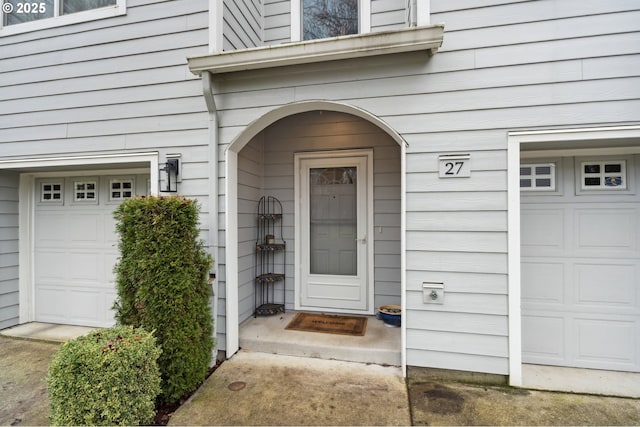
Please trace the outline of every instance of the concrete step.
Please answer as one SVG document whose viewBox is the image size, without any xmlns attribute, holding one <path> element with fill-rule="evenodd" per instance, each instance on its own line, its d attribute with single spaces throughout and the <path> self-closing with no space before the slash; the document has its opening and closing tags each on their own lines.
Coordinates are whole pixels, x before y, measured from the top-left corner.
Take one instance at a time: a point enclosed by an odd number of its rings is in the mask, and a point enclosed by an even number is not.
<svg viewBox="0 0 640 427">
<path fill-rule="evenodd" d="M 322 333 L 293 331 L 284 329 L 296 314 L 292 310 L 283 314 L 255 318 L 251 317 L 240 326 L 240 347 L 245 350 L 282 355 L 296 356 L 395 366 L 401 366 L 401 333 L 400 328 L 389 327 L 373 316 L 368 316 L 367 326 L 365 335 L 360 337 Z"/>
</svg>

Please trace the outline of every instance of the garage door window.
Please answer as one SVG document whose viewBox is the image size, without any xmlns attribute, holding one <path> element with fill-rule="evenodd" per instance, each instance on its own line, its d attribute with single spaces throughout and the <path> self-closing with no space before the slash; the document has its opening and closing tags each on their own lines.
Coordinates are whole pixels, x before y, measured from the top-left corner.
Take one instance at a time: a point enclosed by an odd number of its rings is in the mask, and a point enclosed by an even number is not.
<svg viewBox="0 0 640 427">
<path fill-rule="evenodd" d="M 62 183 L 56 182 L 46 182 L 41 184 L 41 202 L 46 203 L 61 204 L 63 200 L 63 187 Z"/>
<path fill-rule="evenodd" d="M 539 164 L 522 164 L 520 168 L 520 187 L 522 191 L 555 191 L 556 187 L 555 164 L 551 163 L 541 163 Z"/>
<path fill-rule="evenodd" d="M 97 181 L 74 181 L 74 202 L 97 202 L 98 196 L 98 186 Z"/>
<path fill-rule="evenodd" d="M 121 201 L 132 197 L 135 195 L 134 188 L 134 179 L 111 179 L 110 182 L 110 201 Z"/>
<path fill-rule="evenodd" d="M 615 189 L 622 190 L 627 189 L 626 168 L 626 162 L 622 159 L 617 161 L 595 161 L 581 162 L 581 180 L 582 190 L 606 190 Z"/>
</svg>

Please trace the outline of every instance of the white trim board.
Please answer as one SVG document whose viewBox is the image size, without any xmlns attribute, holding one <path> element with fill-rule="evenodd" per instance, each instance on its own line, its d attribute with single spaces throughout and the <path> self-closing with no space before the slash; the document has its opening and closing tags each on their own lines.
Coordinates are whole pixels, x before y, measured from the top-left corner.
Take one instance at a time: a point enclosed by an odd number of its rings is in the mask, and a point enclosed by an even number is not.
<svg viewBox="0 0 640 427">
<path fill-rule="evenodd" d="M 509 132 L 507 136 L 508 202 L 508 290 L 509 364 L 509 383 L 513 386 L 523 386 L 522 355 L 521 278 L 520 251 L 521 246 L 520 231 L 520 199 L 519 172 L 521 155 L 527 158 L 557 156 L 561 152 L 566 155 L 602 154 L 604 149 L 600 147 L 585 149 L 580 147 L 580 143 L 584 141 L 602 141 L 602 147 L 609 145 L 615 147 L 624 140 L 628 142 L 637 141 L 637 146 L 621 147 L 624 151 L 630 153 L 635 152 L 640 144 L 640 126 L 635 124 L 630 126 L 603 126 L 588 128 L 554 129 Z M 532 143 L 542 144 L 550 150 L 521 151 L 521 145 Z M 553 143 L 575 143 L 576 149 L 553 150 Z"/>
</svg>

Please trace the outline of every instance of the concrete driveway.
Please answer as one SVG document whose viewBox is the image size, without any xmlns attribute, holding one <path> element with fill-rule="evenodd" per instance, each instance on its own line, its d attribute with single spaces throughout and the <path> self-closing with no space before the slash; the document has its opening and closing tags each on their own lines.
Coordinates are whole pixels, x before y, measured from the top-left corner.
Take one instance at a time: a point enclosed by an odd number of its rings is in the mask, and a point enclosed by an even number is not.
<svg viewBox="0 0 640 427">
<path fill-rule="evenodd" d="M 0 425 L 49 425 L 49 401 L 47 395 L 46 377 L 50 359 L 57 350 L 60 344 L 3 337 L 0 337 Z"/>
<path fill-rule="evenodd" d="M 256 353 L 241 352 L 222 365 L 186 403 L 179 408 L 170 420 L 170 425 L 410 425 L 557 425 L 640 425 L 640 400 L 575 394 L 532 391 L 505 387 L 471 385 L 452 382 L 409 379 L 407 388 L 397 368 Z M 50 359 L 60 344 L 0 336 L 0 425 L 48 425 L 48 402 L 45 380 Z"/>
</svg>

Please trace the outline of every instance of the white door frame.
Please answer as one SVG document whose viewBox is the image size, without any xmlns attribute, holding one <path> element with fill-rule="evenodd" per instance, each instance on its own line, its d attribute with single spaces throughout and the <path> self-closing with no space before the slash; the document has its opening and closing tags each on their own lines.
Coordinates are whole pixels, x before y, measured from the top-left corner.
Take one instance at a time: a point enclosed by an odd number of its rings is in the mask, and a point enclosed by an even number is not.
<svg viewBox="0 0 640 427">
<path fill-rule="evenodd" d="M 373 214 L 373 149 L 358 149 L 356 150 L 322 151 L 298 153 L 294 154 L 294 158 L 295 220 L 294 224 L 295 244 L 294 256 L 295 285 L 294 298 L 296 310 L 319 310 L 327 312 L 333 312 L 359 314 L 374 314 L 374 302 L 375 290 L 374 269 Z M 365 237 L 367 246 L 365 255 L 366 261 L 365 277 L 367 293 L 366 300 L 366 309 L 362 310 L 347 309 L 315 308 L 302 305 L 301 300 L 302 286 L 301 269 L 305 264 L 302 259 L 302 245 L 303 215 L 301 191 L 301 161 L 315 159 L 332 160 L 346 159 L 350 157 L 365 157 L 367 163 L 366 178 L 365 199 L 366 219 L 366 233 Z"/>
<path fill-rule="evenodd" d="M 77 170 L 79 166 L 85 168 L 84 175 L 92 166 L 103 165 L 116 165 L 119 169 L 129 163 L 136 164 L 145 163 L 149 164 L 150 182 L 150 191 L 153 196 L 158 194 L 159 152 L 145 152 L 141 153 L 115 154 L 45 158 L 26 158 L 0 161 L 0 169 L 20 171 L 29 169 L 29 173 L 20 173 L 19 202 L 19 323 L 32 322 L 35 318 L 35 310 L 34 279 L 35 267 L 33 263 L 35 242 L 34 229 L 35 222 L 34 217 L 35 192 L 34 185 L 36 177 L 51 175 L 46 173 L 47 168 L 70 167 Z M 39 169 L 43 172 L 32 172 Z M 98 172 L 113 172 L 107 170 Z M 59 174 L 66 174 L 63 172 L 55 172 Z M 67 174 L 73 174 L 69 170 Z"/>
<path fill-rule="evenodd" d="M 638 151 L 637 145 L 633 146 L 633 141 L 637 141 L 640 136 L 640 125 L 624 126 L 518 131 L 509 132 L 507 149 L 508 161 L 507 165 L 508 175 L 508 319 L 509 341 L 509 384 L 513 386 L 519 386 L 523 385 L 522 372 L 522 332 L 521 303 L 521 280 L 520 197 L 520 167 L 521 145 L 535 143 L 545 148 L 535 151 L 526 151 L 526 157 L 532 157 L 549 156 L 551 149 L 554 156 L 585 154 L 592 155 L 605 152 L 618 154 Z M 578 150 L 569 146 L 564 149 L 558 150 L 558 144 L 567 143 L 578 143 L 587 140 L 607 141 L 607 148 L 582 148 Z"/>
</svg>

